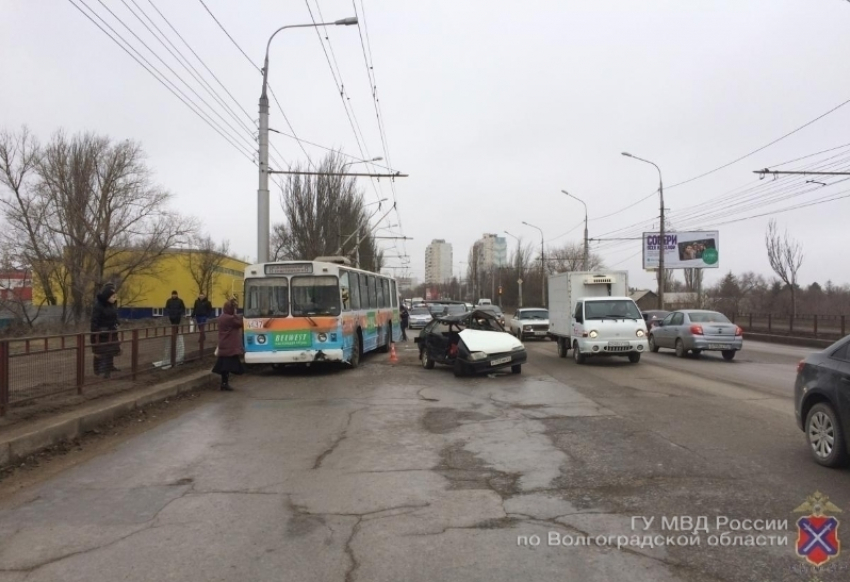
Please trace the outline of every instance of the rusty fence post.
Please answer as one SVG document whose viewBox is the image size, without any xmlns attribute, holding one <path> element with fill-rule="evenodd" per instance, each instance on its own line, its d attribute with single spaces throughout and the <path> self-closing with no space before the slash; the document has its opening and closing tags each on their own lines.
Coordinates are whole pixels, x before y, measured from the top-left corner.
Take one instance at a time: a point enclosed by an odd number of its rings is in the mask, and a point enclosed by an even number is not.
<svg viewBox="0 0 850 582">
<path fill-rule="evenodd" d="M 748 318 L 748 328 L 751 332 L 753 329 L 753 314 L 751 313 L 749 313 Z"/>
<path fill-rule="evenodd" d="M 818 315 L 816 314 L 812 317 L 814 317 L 813 324 L 813 329 L 815 338 L 819 337 L 818 336 Z"/>
<path fill-rule="evenodd" d="M 794 330 L 794 317 L 796 317 L 792 314 L 789 318 L 789 334 L 792 334 Z"/>
<path fill-rule="evenodd" d="M 841 314 L 840 318 L 841 338 L 845 337 L 846 333 L 845 322 L 845 316 Z"/>
<path fill-rule="evenodd" d="M 131 374 L 132 380 L 136 381 L 138 370 L 139 342 L 139 336 L 138 329 L 133 329 L 131 336 Z"/>
<path fill-rule="evenodd" d="M 5 416 L 8 410 L 10 398 L 10 354 L 9 343 L 6 339 L 0 342 L 0 416 Z"/>
<path fill-rule="evenodd" d="M 171 366 L 176 366 L 177 339 L 179 328 L 177 325 L 172 325 L 172 330 L 170 342 L 170 362 Z"/>
<path fill-rule="evenodd" d="M 772 314 L 769 313 L 768 316 L 768 332 L 769 334 L 772 333 Z"/>
<path fill-rule="evenodd" d="M 83 393 L 83 387 L 85 380 L 85 334 L 79 332 L 76 339 L 76 379 L 77 393 L 78 395 Z"/>
</svg>

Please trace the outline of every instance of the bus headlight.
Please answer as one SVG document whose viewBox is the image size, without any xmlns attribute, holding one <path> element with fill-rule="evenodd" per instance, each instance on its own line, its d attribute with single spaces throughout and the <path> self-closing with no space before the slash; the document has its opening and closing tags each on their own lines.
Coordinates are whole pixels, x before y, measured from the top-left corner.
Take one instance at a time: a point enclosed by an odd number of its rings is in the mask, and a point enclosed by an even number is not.
<svg viewBox="0 0 850 582">
<path fill-rule="evenodd" d="M 324 342 L 327 341 L 327 334 L 325 333 L 319 333 L 317 336 L 317 340 L 320 342 Z"/>
<path fill-rule="evenodd" d="M 258 344 L 262 344 L 261 345 L 266 343 L 266 336 L 262 334 L 260 334 L 256 336 L 256 340 Z"/>
<path fill-rule="evenodd" d="M 598 337 L 598 333 L 596 330 L 592 330 L 588 334 L 590 338 L 594 338 Z"/>
</svg>

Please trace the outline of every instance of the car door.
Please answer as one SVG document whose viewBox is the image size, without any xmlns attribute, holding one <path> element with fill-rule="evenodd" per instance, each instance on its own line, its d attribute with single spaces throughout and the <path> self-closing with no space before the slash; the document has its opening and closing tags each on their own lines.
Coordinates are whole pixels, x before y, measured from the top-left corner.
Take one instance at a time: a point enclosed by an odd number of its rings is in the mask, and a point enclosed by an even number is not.
<svg viewBox="0 0 850 582">
<path fill-rule="evenodd" d="M 652 329 L 651 333 L 652 333 L 656 347 L 672 347 L 669 343 L 668 337 L 669 333 L 669 329 L 674 315 L 674 312 L 666 316 L 659 325 Z"/>
<path fill-rule="evenodd" d="M 674 348 L 678 338 L 682 337 L 682 335 L 687 328 L 685 326 L 685 314 L 682 312 L 674 312 L 669 328 L 667 329 L 668 337 L 667 335 L 668 347 Z"/>
<path fill-rule="evenodd" d="M 843 422 L 845 431 L 850 423 L 850 342 L 844 342 L 841 346 L 832 352 L 829 357 L 824 359 L 819 368 L 819 385 L 835 398 L 837 411 Z"/>
<path fill-rule="evenodd" d="M 578 338 L 582 337 L 584 316 L 583 311 L 583 302 L 577 302 L 573 316 L 573 320 L 571 334 L 573 338 L 579 337 Z"/>
</svg>

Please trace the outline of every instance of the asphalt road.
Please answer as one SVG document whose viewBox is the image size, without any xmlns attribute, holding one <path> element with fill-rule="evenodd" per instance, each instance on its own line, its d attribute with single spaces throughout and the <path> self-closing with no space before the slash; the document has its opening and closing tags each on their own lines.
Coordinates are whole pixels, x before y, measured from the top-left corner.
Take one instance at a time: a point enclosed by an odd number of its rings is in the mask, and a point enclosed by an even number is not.
<svg viewBox="0 0 850 582">
<path fill-rule="evenodd" d="M 238 379 L 236 393 L 217 395 L 98 456 L 0 500 L 0 581 L 227 580 L 357 581 L 506 580 L 613 581 L 800 581 L 814 578 L 795 554 L 797 507 L 818 489 L 846 512 L 850 507 L 850 471 L 821 469 L 809 459 L 803 436 L 793 422 L 791 397 L 795 365 L 806 350 L 749 343 L 733 363 L 711 355 L 685 360 L 666 353 L 648 355 L 637 366 L 620 359 L 581 365 L 557 357 L 554 342 L 528 343 L 531 358 L 521 373 L 457 379 L 448 368 L 421 369 L 414 349 L 401 349 L 402 363 L 390 366 L 385 355 L 368 356 L 360 370 L 268 372 Z M 711 538 L 732 529 L 718 520 L 788 520 L 784 531 L 733 531 L 746 544 L 746 536 L 776 536 L 787 545 L 711 545 Z M 681 539 L 666 527 L 673 516 L 707 517 L 708 530 Z M 843 554 L 817 575 L 822 581 L 850 579 L 850 558 Z M 637 535 L 663 538 L 659 544 L 634 543 Z"/>
</svg>

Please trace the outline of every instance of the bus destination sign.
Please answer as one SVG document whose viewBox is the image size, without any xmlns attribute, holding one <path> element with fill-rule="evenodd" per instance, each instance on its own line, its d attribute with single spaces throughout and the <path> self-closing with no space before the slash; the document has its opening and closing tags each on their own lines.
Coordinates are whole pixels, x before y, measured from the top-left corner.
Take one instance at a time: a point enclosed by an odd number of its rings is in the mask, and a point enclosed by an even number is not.
<svg viewBox="0 0 850 582">
<path fill-rule="evenodd" d="M 265 265 L 265 275 L 279 275 L 302 274 L 312 274 L 313 270 L 313 265 L 310 263 L 303 263 L 299 264 L 269 264 Z"/>
</svg>

